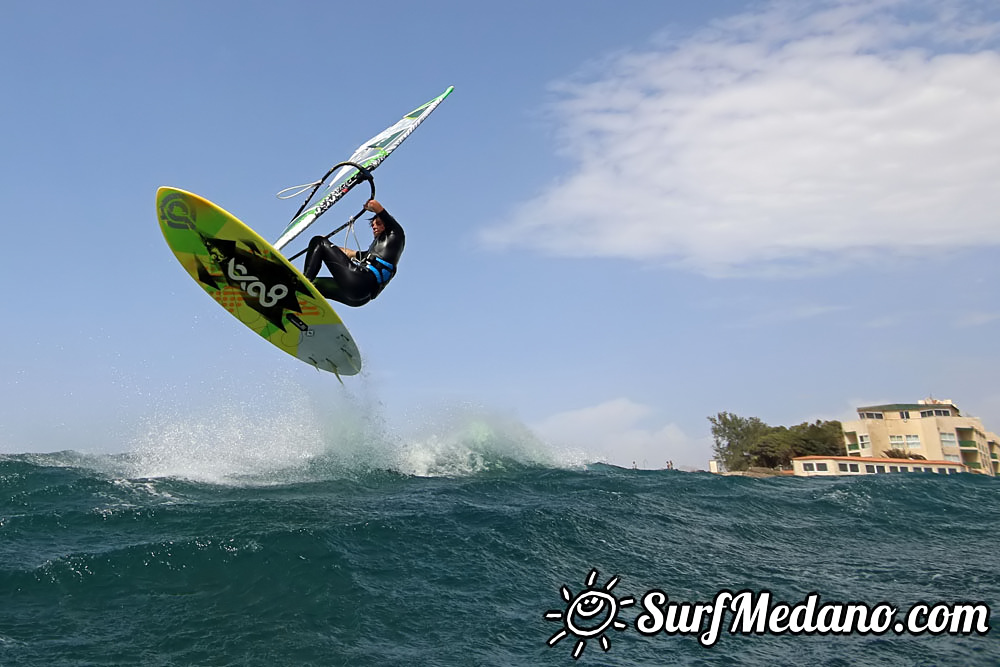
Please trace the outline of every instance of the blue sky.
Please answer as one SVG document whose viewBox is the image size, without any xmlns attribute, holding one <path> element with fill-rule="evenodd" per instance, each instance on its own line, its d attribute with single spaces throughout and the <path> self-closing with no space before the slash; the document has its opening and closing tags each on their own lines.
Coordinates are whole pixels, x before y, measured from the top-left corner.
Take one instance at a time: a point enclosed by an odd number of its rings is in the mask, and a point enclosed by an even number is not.
<svg viewBox="0 0 1000 667">
<path fill-rule="evenodd" d="M 851 417 L 856 405 L 946 397 L 1000 431 L 998 262 L 1000 212 L 1000 10 L 991 2 L 554 2 L 461 3 L 182 2 L 14 3 L 5 10 L 3 148 L 5 326 L 0 335 L 0 451 L 121 451 L 160 414 L 238 413 L 260 432 L 277 411 L 336 413 L 361 402 L 404 431 L 430 414 L 475 409 L 521 425 L 554 448 L 569 447 L 621 465 L 705 467 L 712 448 L 707 417 L 724 410 L 778 424 Z M 154 194 L 160 184 L 192 190 L 231 211 L 266 238 L 275 239 L 300 202 L 275 199 L 277 190 L 316 178 L 360 143 L 452 84 L 456 91 L 377 173 L 378 197 L 407 228 L 407 250 L 392 286 L 369 307 L 339 310 L 365 356 L 366 372 L 345 386 L 270 347 L 212 303 L 174 261 L 155 223 Z M 358 208 L 350 198 L 318 223 L 339 224 Z"/>
</svg>

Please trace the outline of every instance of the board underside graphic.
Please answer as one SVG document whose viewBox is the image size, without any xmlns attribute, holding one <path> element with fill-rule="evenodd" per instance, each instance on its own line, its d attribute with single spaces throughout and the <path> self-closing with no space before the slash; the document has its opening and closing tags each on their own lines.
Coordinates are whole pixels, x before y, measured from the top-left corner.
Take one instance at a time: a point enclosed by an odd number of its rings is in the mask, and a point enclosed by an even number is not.
<svg viewBox="0 0 1000 667">
<path fill-rule="evenodd" d="M 189 275 L 220 305 L 251 329 L 283 351 L 322 370 L 335 373 L 339 376 L 358 374 L 362 364 L 358 348 L 340 318 L 327 301 L 301 273 L 267 242 L 234 216 L 202 197 L 174 188 L 162 187 L 157 190 L 157 212 L 160 226 L 168 245 Z"/>
</svg>

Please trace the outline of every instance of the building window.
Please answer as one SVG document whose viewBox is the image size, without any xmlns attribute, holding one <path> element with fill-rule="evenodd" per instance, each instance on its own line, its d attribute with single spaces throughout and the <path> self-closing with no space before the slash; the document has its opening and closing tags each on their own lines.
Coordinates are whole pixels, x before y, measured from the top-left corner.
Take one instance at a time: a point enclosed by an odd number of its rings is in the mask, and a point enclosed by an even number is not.
<svg viewBox="0 0 1000 667">
<path fill-rule="evenodd" d="M 850 472 L 856 473 L 859 472 L 859 465 L 855 463 L 850 463 L 849 466 Z"/>
<path fill-rule="evenodd" d="M 860 434 L 858 437 L 859 442 L 859 446 L 864 449 L 870 448 L 870 436 L 866 434 Z"/>
<path fill-rule="evenodd" d="M 859 414 L 862 419 L 884 419 L 884 416 L 882 412 L 860 412 Z"/>
<path fill-rule="evenodd" d="M 937 471 L 938 473 L 943 474 L 947 474 L 947 469 L 945 468 L 938 468 Z"/>
<path fill-rule="evenodd" d="M 848 472 L 848 464 L 844 463 L 839 463 L 838 466 L 840 472 Z"/>
<path fill-rule="evenodd" d="M 814 471 L 814 464 L 812 463 L 803 463 L 803 470 L 806 471 Z"/>
<path fill-rule="evenodd" d="M 957 447 L 958 445 L 956 435 L 954 432 L 943 432 L 939 434 L 942 447 Z"/>
<path fill-rule="evenodd" d="M 895 473 L 899 472 L 899 467 L 897 466 L 891 466 L 890 465 L 889 470 L 891 473 Z"/>
<path fill-rule="evenodd" d="M 906 435 L 906 449 L 919 449 L 921 445 L 919 435 Z"/>
<path fill-rule="evenodd" d="M 874 474 L 876 472 L 875 467 L 875 466 L 870 464 L 866 464 L 866 472 L 870 474 Z"/>
<path fill-rule="evenodd" d="M 954 454 L 945 454 L 943 458 L 947 461 L 961 462 L 961 458 L 960 455 Z"/>
<path fill-rule="evenodd" d="M 904 436 L 900 435 L 890 435 L 889 437 L 890 449 L 905 449 L 905 443 Z"/>
<path fill-rule="evenodd" d="M 821 472 L 825 472 L 828 471 L 828 467 L 827 463 L 823 462 L 818 462 L 820 463 L 816 463 L 816 470 Z"/>
<path fill-rule="evenodd" d="M 875 470 L 879 473 L 885 473 L 886 469 L 884 465 L 877 465 Z"/>
<path fill-rule="evenodd" d="M 906 420 L 910 418 L 910 416 L 909 411 L 900 411 L 899 414 L 900 418 Z"/>
</svg>

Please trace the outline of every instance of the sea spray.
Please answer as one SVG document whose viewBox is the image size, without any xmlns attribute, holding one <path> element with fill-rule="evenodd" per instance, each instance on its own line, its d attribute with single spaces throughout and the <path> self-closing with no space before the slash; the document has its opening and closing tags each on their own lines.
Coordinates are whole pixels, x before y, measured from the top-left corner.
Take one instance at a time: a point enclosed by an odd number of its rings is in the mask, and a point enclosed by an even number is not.
<svg viewBox="0 0 1000 667">
<path fill-rule="evenodd" d="M 512 465 L 579 466 L 594 461 L 583 453 L 547 445 L 518 420 L 466 403 L 426 407 L 399 424 L 391 425 L 383 405 L 362 384 L 360 391 L 339 391 L 317 396 L 291 381 L 278 381 L 265 394 L 218 393 L 196 409 L 164 404 L 140 423 L 130 441 L 131 463 L 126 476 L 134 478 L 169 477 L 221 484 L 278 484 L 385 470 L 407 475 L 432 476 L 464 476 Z"/>
</svg>

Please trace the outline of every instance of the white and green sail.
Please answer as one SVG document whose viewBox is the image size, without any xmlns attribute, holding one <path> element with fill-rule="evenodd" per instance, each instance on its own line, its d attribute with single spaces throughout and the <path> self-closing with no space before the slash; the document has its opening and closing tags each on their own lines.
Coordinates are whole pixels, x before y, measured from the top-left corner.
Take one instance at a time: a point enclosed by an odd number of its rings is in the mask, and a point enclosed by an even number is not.
<svg viewBox="0 0 1000 667">
<path fill-rule="evenodd" d="M 444 93 L 407 114 L 401 120 L 361 145 L 346 161 L 358 164 L 370 172 L 379 166 L 433 111 L 454 89 L 450 86 Z M 329 183 L 317 201 L 303 211 L 292 220 L 274 243 L 274 247 L 279 250 L 299 235 L 362 180 L 358 169 L 350 166 L 344 166 L 331 176 Z"/>
</svg>

